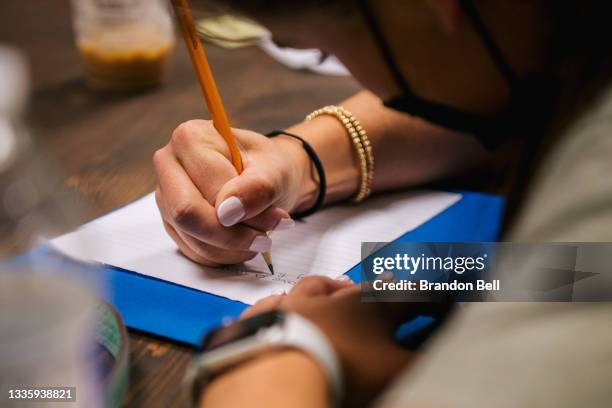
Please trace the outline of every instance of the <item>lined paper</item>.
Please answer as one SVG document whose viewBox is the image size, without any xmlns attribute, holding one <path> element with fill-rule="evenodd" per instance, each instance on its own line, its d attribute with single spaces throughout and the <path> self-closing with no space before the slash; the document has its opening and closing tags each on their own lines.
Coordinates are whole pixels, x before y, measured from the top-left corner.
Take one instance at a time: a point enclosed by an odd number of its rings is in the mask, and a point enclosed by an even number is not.
<svg viewBox="0 0 612 408">
<path fill-rule="evenodd" d="M 126 206 L 84 225 L 75 231 L 50 241 L 54 247 L 69 256 L 82 260 L 99 262 L 203 291 L 251 304 L 264 297 L 279 291 L 288 291 L 301 278 L 308 275 L 322 275 L 334 278 L 346 272 L 361 260 L 361 241 L 378 242 L 391 241 L 424 223 L 459 200 L 462 196 L 453 193 L 424 191 L 415 191 L 374 197 L 359 205 L 345 205 L 330 207 L 296 224 L 293 229 L 272 233 L 273 244 L 272 251 L 276 275 L 271 276 L 260 255 L 244 264 L 215 268 L 199 265 L 187 259 L 178 252 L 176 245 L 165 233 L 153 194 L 148 195 Z"/>
</svg>

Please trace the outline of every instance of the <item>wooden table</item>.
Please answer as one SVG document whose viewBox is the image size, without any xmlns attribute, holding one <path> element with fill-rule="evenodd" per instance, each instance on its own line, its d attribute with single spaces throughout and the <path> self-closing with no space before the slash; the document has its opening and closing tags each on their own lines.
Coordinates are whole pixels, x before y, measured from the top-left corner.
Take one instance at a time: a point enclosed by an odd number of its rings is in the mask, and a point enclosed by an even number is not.
<svg viewBox="0 0 612 408">
<path fill-rule="evenodd" d="M 68 190 L 75 204 L 86 209 L 79 217 L 78 222 L 85 222 L 133 200 L 153 190 L 156 182 L 151 162 L 153 152 L 167 143 L 173 129 L 187 119 L 209 117 L 183 44 L 179 42 L 171 58 L 167 80 L 163 87 L 139 94 L 114 96 L 96 94 L 84 87 L 79 58 L 73 43 L 69 0 L 21 0 L 0 2 L 0 43 L 18 46 L 29 58 L 32 70 L 33 90 L 29 113 L 30 123 L 40 143 L 48 149 L 48 155 L 56 160 L 63 172 L 63 188 Z M 305 114 L 323 105 L 336 102 L 359 89 L 351 79 L 327 77 L 286 69 L 255 48 L 230 51 L 208 46 L 208 52 L 232 125 L 262 132 L 283 127 L 302 119 Z M 131 384 L 125 404 L 131 407 L 165 407 L 186 405 L 179 394 L 180 383 L 190 352 L 189 347 L 132 331 L 131 336 Z"/>
</svg>

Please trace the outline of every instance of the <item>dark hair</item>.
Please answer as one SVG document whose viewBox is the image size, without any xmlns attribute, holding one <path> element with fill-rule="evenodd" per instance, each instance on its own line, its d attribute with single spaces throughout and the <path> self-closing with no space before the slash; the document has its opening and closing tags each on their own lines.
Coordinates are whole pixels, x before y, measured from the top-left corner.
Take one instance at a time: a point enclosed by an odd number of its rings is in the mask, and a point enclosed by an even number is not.
<svg viewBox="0 0 612 408">
<path fill-rule="evenodd" d="M 527 135 L 524 152 L 516 169 L 516 173 L 510 183 L 512 187 L 508 202 L 503 231 L 506 232 L 518 215 L 539 166 L 546 161 L 542 159 L 549 154 L 565 135 L 565 131 L 579 115 L 588 110 L 612 81 L 612 48 L 607 40 L 612 37 L 612 25 L 608 22 L 612 11 L 612 2 L 593 0 L 544 0 L 543 5 L 549 12 L 553 28 L 553 33 L 550 69 L 559 80 L 560 86 L 555 108 L 551 120 L 540 134 Z"/>
</svg>

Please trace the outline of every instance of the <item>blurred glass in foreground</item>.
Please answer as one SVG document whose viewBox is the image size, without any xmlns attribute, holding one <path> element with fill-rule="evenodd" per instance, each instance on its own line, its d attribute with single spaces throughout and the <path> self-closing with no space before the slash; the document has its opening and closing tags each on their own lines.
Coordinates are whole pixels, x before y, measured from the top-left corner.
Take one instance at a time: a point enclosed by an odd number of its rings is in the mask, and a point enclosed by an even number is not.
<svg viewBox="0 0 612 408">
<path fill-rule="evenodd" d="M 167 63 L 168 56 L 174 44 L 174 33 L 167 3 L 163 0 L 72 0 L 73 8 L 73 19 L 77 46 L 80 52 L 85 72 L 87 84 L 93 89 L 103 91 L 131 91 L 143 89 L 158 85 L 162 82 Z"/>
<path fill-rule="evenodd" d="M 9 391 L 46 387 L 76 387 L 76 402 L 70 406 L 97 408 L 101 399 L 96 380 L 99 369 L 91 357 L 95 336 L 97 299 L 94 274 L 87 273 L 89 266 L 70 262 L 49 251 L 31 250 L 47 237 L 54 236 L 72 227 L 76 212 L 59 195 L 53 169 L 42 152 L 36 149 L 22 121 L 28 93 L 28 77 L 25 62 L 17 52 L 11 49 L 0 47 L 0 407 L 32 406 L 32 402 L 9 398 Z M 45 406 L 66 406 L 66 402 L 44 402 Z"/>
<path fill-rule="evenodd" d="M 32 402 L 8 399 L 10 390 L 20 390 L 47 387 L 75 387 L 76 407 L 99 407 L 100 393 L 95 382 L 97 368 L 87 356 L 91 354 L 92 336 L 95 330 L 95 303 L 91 292 L 84 290 L 83 286 L 65 279 L 37 274 L 11 273 L 5 271 L 0 276 L 0 384 L 1 393 L 0 406 L 32 406 Z M 59 400 L 54 402 L 45 402 L 45 406 L 66 406 L 66 402 Z"/>
<path fill-rule="evenodd" d="M 48 156 L 33 141 L 23 119 L 28 93 L 28 77 L 25 60 L 14 50 L 0 46 L 0 259 L 20 253 L 34 245 L 42 236 L 51 237 L 77 225 L 78 214 L 70 203 L 64 200 L 60 179 Z"/>
</svg>

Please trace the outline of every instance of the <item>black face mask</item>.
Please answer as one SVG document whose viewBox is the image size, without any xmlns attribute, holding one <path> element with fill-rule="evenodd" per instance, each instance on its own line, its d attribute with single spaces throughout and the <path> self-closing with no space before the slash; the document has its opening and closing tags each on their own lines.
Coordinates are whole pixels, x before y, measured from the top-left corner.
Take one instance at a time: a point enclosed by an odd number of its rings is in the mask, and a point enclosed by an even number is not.
<svg viewBox="0 0 612 408">
<path fill-rule="evenodd" d="M 472 0 L 461 0 L 462 8 L 483 42 L 497 68 L 509 85 L 510 95 L 506 112 L 496 116 L 487 116 L 468 113 L 456 108 L 423 99 L 413 93 L 404 78 L 367 0 L 358 0 L 364 17 L 370 28 L 375 41 L 402 94 L 383 102 L 386 106 L 403 113 L 419 117 L 442 127 L 458 131 L 472 134 L 487 148 L 497 147 L 512 135 L 532 129 L 540 123 L 545 123 L 552 109 L 553 93 L 554 87 L 552 81 L 544 78 L 518 78 L 509 66 L 483 22 Z"/>
</svg>

